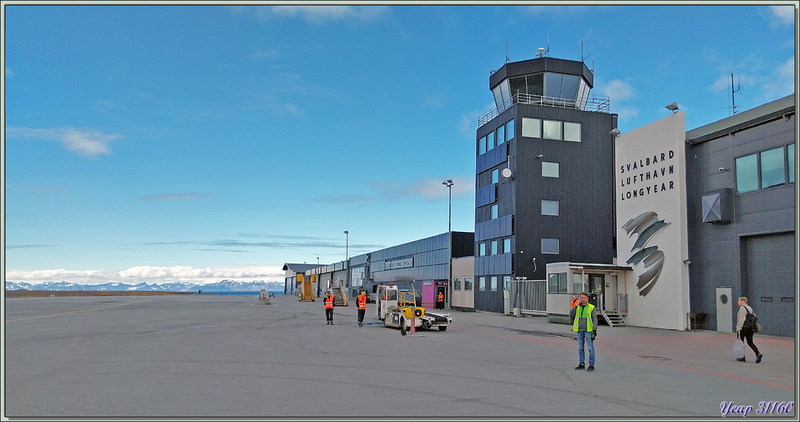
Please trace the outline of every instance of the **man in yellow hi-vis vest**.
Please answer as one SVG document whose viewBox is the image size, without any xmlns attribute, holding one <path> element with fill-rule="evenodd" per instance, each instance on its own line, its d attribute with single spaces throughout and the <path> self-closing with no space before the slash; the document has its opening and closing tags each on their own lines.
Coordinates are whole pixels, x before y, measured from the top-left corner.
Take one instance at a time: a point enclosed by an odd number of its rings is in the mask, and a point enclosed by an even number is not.
<svg viewBox="0 0 800 422">
<path fill-rule="evenodd" d="M 574 369 L 579 370 L 585 369 L 588 371 L 594 371 L 595 354 L 593 342 L 597 334 L 597 316 L 595 306 L 588 303 L 588 294 L 584 291 L 581 295 L 579 304 L 570 310 L 570 318 L 573 322 L 573 331 L 577 333 L 579 356 L 579 365 Z M 588 363 L 589 365 L 587 369 L 584 364 L 585 358 L 584 341 L 588 344 L 589 356 Z"/>
</svg>

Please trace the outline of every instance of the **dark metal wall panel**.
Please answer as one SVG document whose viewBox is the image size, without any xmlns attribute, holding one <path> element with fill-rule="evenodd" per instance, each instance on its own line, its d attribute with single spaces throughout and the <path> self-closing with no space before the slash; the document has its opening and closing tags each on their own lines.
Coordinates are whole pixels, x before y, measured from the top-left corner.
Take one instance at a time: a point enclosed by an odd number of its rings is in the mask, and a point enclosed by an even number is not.
<svg viewBox="0 0 800 422">
<path fill-rule="evenodd" d="M 756 314 L 763 329 L 763 334 L 788 337 L 793 337 L 795 333 L 796 318 L 795 313 L 796 307 L 795 264 L 795 234 L 791 233 L 746 237 L 743 240 L 744 257 L 743 272 L 746 276 L 743 282 L 742 295 L 747 296 L 750 304 Z"/>
<path fill-rule="evenodd" d="M 546 272 L 545 267 L 547 263 L 568 261 L 581 262 L 612 263 L 614 254 L 613 186 L 614 182 L 613 163 L 613 139 L 609 132 L 614 127 L 613 115 L 547 107 L 523 106 L 518 107 L 518 117 L 528 117 L 582 123 L 582 142 L 572 142 L 525 138 L 520 139 L 516 146 L 516 159 L 515 224 L 518 258 L 515 264 L 515 273 L 533 279 L 544 279 Z M 542 237 L 560 239 L 560 251 L 557 255 L 541 254 L 541 241 Z M 541 161 L 559 162 L 560 178 L 541 178 Z M 541 200 L 559 200 L 559 216 L 541 216 Z"/>
<path fill-rule="evenodd" d="M 717 327 L 715 288 L 731 286 L 734 296 L 759 296 L 750 300 L 760 301 L 761 286 L 769 286 L 774 282 L 784 285 L 768 287 L 773 290 L 788 289 L 795 290 L 794 277 L 777 277 L 768 281 L 748 281 L 758 275 L 747 276 L 752 268 L 768 261 L 760 258 L 759 246 L 771 244 L 772 236 L 794 236 L 794 226 L 796 192 L 794 184 L 746 193 L 736 192 L 735 158 L 790 144 L 795 142 L 795 116 L 768 121 L 741 131 L 687 146 L 686 155 L 687 187 L 687 225 L 689 236 L 690 280 L 690 311 L 707 314 L 709 327 Z M 734 217 L 729 223 L 715 224 L 702 222 L 702 195 L 721 188 L 733 188 Z M 795 263 L 795 250 L 783 247 L 772 251 L 777 260 Z M 773 320 L 769 311 L 763 317 L 767 319 L 765 326 L 773 326 L 776 334 L 786 329 L 781 319 Z M 765 269 L 768 275 L 783 270 L 774 266 L 770 270 Z M 728 170 L 720 172 L 720 167 Z"/>
<path fill-rule="evenodd" d="M 509 215 L 506 215 L 498 218 L 489 220 L 476 224 L 475 241 L 480 241 L 512 235 L 513 231 L 512 230 L 513 216 Z"/>
<path fill-rule="evenodd" d="M 503 163 L 507 160 L 507 143 L 505 142 L 480 155 L 476 158 L 476 173 L 481 173 L 491 168 L 499 165 Z"/>
<path fill-rule="evenodd" d="M 475 276 L 492 275 L 508 275 L 512 274 L 511 262 L 512 260 L 512 254 L 501 254 L 488 256 L 478 257 L 475 258 Z"/>
</svg>

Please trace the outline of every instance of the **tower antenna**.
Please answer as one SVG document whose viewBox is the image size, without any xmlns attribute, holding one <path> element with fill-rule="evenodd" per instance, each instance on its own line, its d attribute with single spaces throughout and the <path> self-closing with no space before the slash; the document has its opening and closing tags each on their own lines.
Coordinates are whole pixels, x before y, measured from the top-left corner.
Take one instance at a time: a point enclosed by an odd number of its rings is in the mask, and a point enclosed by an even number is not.
<svg viewBox="0 0 800 422">
<path fill-rule="evenodd" d="M 733 73 L 731 73 L 731 83 L 732 103 L 732 115 L 736 115 L 737 111 L 735 103 L 735 93 L 739 91 L 741 88 L 739 84 L 737 84 L 735 90 L 734 87 L 734 82 Z"/>
<path fill-rule="evenodd" d="M 508 63 L 510 61 L 508 55 L 508 40 L 506 43 L 506 53 L 505 62 Z"/>
</svg>

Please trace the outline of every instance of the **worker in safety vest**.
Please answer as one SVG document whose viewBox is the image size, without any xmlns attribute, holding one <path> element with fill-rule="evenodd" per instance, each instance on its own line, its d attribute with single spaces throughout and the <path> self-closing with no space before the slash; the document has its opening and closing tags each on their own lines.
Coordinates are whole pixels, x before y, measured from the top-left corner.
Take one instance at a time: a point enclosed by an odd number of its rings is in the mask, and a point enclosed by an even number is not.
<svg viewBox="0 0 800 422">
<path fill-rule="evenodd" d="M 573 308 L 577 306 L 579 302 L 579 301 L 575 295 L 573 295 L 571 302 L 571 308 Z"/>
<path fill-rule="evenodd" d="M 573 332 L 577 333 L 579 356 L 579 365 L 574 369 L 581 370 L 594 371 L 595 355 L 593 342 L 597 335 L 597 316 L 595 306 L 588 303 L 588 293 L 582 292 L 580 299 L 580 303 L 575 307 L 570 310 L 570 318 L 573 322 Z M 588 369 L 584 364 L 585 360 L 584 341 L 588 344 L 589 355 L 588 364 Z"/>
<path fill-rule="evenodd" d="M 333 325 L 334 297 L 330 291 L 326 291 L 326 295 L 324 301 L 327 323 L 329 325 Z"/>
<path fill-rule="evenodd" d="M 440 292 L 438 295 L 437 300 L 437 308 L 439 309 L 443 309 L 444 307 L 444 298 L 443 293 Z"/>
<path fill-rule="evenodd" d="M 357 299 L 358 313 L 358 326 L 361 327 L 363 326 L 363 321 L 365 313 L 367 299 L 365 290 L 361 292 Z"/>
</svg>

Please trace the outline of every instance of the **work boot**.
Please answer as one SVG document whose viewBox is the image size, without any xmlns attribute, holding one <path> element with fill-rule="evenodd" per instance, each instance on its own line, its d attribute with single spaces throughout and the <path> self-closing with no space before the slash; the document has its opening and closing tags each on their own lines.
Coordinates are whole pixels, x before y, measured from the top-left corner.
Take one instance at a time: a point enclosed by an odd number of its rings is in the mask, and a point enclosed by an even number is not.
<svg viewBox="0 0 800 422">
<path fill-rule="evenodd" d="M 587 372 L 591 372 L 594 371 L 594 367 L 593 365 L 589 365 L 587 369 L 586 368 Z"/>
<path fill-rule="evenodd" d="M 735 360 L 742 362 L 746 362 L 746 358 L 744 357 L 742 358 L 738 358 Z"/>
<path fill-rule="evenodd" d="M 762 359 L 763 355 L 759 353 L 757 356 L 757 358 L 755 362 L 756 363 L 760 363 Z"/>
<path fill-rule="evenodd" d="M 585 368 L 585 367 L 584 363 L 581 363 L 573 369 L 578 370 L 584 370 Z"/>
</svg>

